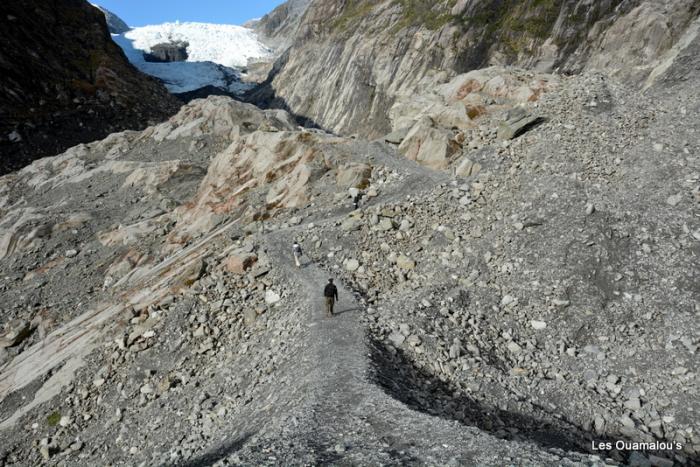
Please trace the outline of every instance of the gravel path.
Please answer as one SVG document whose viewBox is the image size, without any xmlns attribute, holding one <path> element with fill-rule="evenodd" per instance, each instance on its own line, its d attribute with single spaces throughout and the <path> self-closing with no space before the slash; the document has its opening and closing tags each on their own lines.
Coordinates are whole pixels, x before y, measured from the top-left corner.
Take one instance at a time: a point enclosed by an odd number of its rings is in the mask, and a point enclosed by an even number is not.
<svg viewBox="0 0 700 467">
<path fill-rule="evenodd" d="M 387 465 L 423 464 L 456 465 L 502 465 L 510 459 L 516 459 L 519 465 L 567 464 L 569 461 L 529 443 L 506 442 L 470 426 L 414 410 L 388 394 L 373 381 L 377 370 L 361 317 L 365 310 L 362 300 L 336 278 L 339 298 L 333 318 L 325 317 L 322 289 L 329 276 L 319 265 L 306 258 L 301 268 L 296 268 L 289 250 L 289 229 L 268 234 L 265 248 L 276 266 L 285 272 L 296 287 L 293 306 L 302 306 L 308 321 L 309 332 L 306 351 L 298 363 L 300 377 L 294 384 L 306 387 L 305 397 L 287 413 L 271 424 L 255 441 L 255 446 L 266 446 L 269 453 L 269 464 L 372 463 Z M 260 462 L 259 451 L 246 444 L 234 456 L 241 463 Z"/>
</svg>

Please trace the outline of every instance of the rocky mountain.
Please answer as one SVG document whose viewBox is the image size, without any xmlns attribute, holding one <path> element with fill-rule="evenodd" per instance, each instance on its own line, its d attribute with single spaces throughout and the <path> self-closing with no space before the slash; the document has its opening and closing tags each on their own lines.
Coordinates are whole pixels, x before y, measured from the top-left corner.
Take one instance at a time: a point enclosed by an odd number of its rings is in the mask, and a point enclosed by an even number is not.
<svg viewBox="0 0 700 467">
<path fill-rule="evenodd" d="M 289 0 L 258 20 L 249 25 L 261 36 L 262 40 L 269 44 L 276 49 L 282 51 L 290 46 L 293 40 L 299 33 L 299 29 L 302 23 L 302 19 L 312 0 Z"/>
<path fill-rule="evenodd" d="M 296 112 L 307 100 L 311 114 L 261 108 L 218 95 L 194 100 L 169 119 L 140 131 L 124 131 L 35 162 L 0 179 L 0 467 L 31 465 L 435 465 L 688 466 L 700 463 L 698 358 L 700 305 L 700 142 L 699 29 L 690 9 L 686 27 L 666 23 L 674 39 L 656 55 L 602 64 L 601 43 L 579 58 L 584 42 L 606 34 L 643 3 L 511 2 L 446 2 L 424 10 L 425 2 L 344 2 L 311 2 L 301 17 L 293 44 L 281 54 L 270 79 L 252 97 L 285 91 L 297 65 L 309 66 L 309 75 L 292 89 L 306 100 L 276 102 Z M 462 12 L 526 13 L 553 5 L 611 19 L 609 26 L 591 24 L 584 41 L 546 67 L 535 56 L 518 64 L 496 61 L 509 40 L 533 41 L 530 28 L 498 30 L 475 68 L 442 68 L 438 32 Z M 399 63 L 381 98 L 343 95 L 364 84 L 357 70 L 373 73 Z M 390 23 L 426 41 L 388 57 Z M 640 47 L 640 37 L 656 37 L 652 20 L 630 37 L 633 26 L 623 28 L 615 53 Z M 325 317 L 322 290 L 330 277 L 340 290 L 333 317 Z M 336 119 L 353 134 L 299 126 L 299 119 Z M 316 67 L 334 46 L 343 69 Z M 291 245 L 298 240 L 304 252 L 301 268 L 295 265 Z M 361 105 L 380 99 L 386 110 L 380 122 L 378 109 Z M 450 12 L 442 25 L 430 12 Z"/>
<path fill-rule="evenodd" d="M 130 27 L 120 18 L 115 14 L 100 5 L 92 4 L 101 11 L 102 11 L 105 16 L 109 32 L 112 34 L 122 34 L 130 30 Z"/>
<path fill-rule="evenodd" d="M 160 83 L 143 75 L 131 66 L 119 47 L 111 40 L 103 13 L 83 0 L 63 0 L 52 2 L 7 0 L 0 5 L 0 38 L 4 44 L 0 53 L 0 174 L 15 170 L 41 157 L 55 155 L 77 144 L 103 138 L 111 133 L 125 129 L 138 129 L 166 118 L 177 110 L 178 104 Z"/>
<path fill-rule="evenodd" d="M 445 83 L 459 73 L 492 65 L 512 65 L 540 71 L 570 74 L 588 70 L 600 70 L 623 81 L 642 83 L 676 51 L 673 44 L 688 44 L 683 38 L 686 30 L 695 35 L 700 5 L 694 0 L 676 0 L 664 2 L 638 0 L 593 2 L 581 0 L 524 1 L 428 0 L 339 0 L 311 2 L 293 36 L 289 52 L 280 58 L 268 87 L 252 98 L 302 115 L 333 132 L 361 134 L 376 137 L 391 130 L 389 110 L 397 98 Z M 273 31 L 280 20 L 269 19 L 264 27 Z"/>
</svg>

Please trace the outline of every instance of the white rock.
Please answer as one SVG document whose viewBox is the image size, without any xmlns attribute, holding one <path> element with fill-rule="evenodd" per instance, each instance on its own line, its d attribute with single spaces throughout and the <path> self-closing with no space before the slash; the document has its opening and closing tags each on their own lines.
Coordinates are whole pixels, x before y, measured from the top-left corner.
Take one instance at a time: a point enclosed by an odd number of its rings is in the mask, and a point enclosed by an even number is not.
<svg viewBox="0 0 700 467">
<path fill-rule="evenodd" d="M 501 306 L 506 306 L 517 303 L 517 298 L 513 296 L 507 294 L 502 297 L 501 304 Z"/>
<path fill-rule="evenodd" d="M 531 326 L 536 330 L 542 330 L 546 328 L 547 327 L 547 323 L 543 321 L 533 320 L 531 320 Z"/>
<path fill-rule="evenodd" d="M 358 270 L 359 266 L 359 262 L 355 259 L 350 259 L 345 262 L 345 267 L 348 271 L 353 272 Z"/>
<path fill-rule="evenodd" d="M 522 350 L 522 348 L 516 343 L 512 341 L 507 344 L 507 346 L 508 350 L 512 353 L 517 354 L 521 352 Z"/>
<path fill-rule="evenodd" d="M 405 341 L 406 337 L 402 334 L 399 332 L 392 332 L 394 333 L 390 334 L 388 338 L 394 346 L 399 347 Z"/>
<path fill-rule="evenodd" d="M 682 201 L 682 196 L 681 194 L 677 194 L 671 196 L 667 198 L 666 203 L 670 205 L 675 207 L 677 205 Z"/>
<path fill-rule="evenodd" d="M 265 293 L 265 302 L 270 305 L 278 303 L 281 299 L 280 295 L 274 291 L 270 289 L 267 289 Z"/>
</svg>

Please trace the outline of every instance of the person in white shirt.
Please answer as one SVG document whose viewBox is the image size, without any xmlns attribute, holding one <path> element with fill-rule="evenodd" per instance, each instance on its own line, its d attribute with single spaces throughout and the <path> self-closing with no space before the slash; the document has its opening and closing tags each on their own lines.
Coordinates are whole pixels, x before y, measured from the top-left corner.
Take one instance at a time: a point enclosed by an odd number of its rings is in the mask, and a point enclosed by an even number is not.
<svg viewBox="0 0 700 467">
<path fill-rule="evenodd" d="M 297 268 L 300 268 L 301 266 L 300 260 L 303 253 L 301 248 L 298 242 L 295 241 L 292 248 L 293 250 L 293 254 L 294 258 Z"/>
</svg>

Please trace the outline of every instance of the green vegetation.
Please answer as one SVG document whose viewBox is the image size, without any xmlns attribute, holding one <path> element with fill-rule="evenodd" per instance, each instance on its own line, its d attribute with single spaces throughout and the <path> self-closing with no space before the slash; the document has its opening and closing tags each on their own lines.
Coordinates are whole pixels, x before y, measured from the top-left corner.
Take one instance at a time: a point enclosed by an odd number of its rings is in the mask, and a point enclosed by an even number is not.
<svg viewBox="0 0 700 467">
<path fill-rule="evenodd" d="M 415 25 L 421 25 L 431 30 L 437 30 L 455 18 L 449 13 L 457 0 L 446 0 L 442 2 L 436 2 L 432 0 L 393 0 L 392 4 L 400 6 L 402 14 L 401 18 L 393 26 L 390 32 L 395 33 L 404 28 Z M 348 0 L 342 12 L 335 20 L 332 25 L 332 30 L 343 32 L 358 24 L 371 13 L 372 9 L 380 3 L 375 0 Z"/>
<path fill-rule="evenodd" d="M 400 8 L 401 16 L 392 26 L 390 32 L 394 34 L 408 27 L 415 26 L 422 26 L 430 30 L 438 30 L 449 23 L 462 24 L 462 31 L 473 30 L 486 42 L 500 44 L 505 53 L 514 57 L 536 43 L 549 37 L 562 7 L 563 0 L 485 0 L 469 15 L 452 16 L 451 11 L 457 0 L 392 0 L 391 5 Z M 374 7 L 381 3 L 375 0 L 347 0 L 342 12 L 336 19 L 332 26 L 333 30 L 341 32 L 348 31 L 370 15 Z"/>
<path fill-rule="evenodd" d="M 372 9 L 376 4 L 376 2 L 369 0 L 348 0 L 346 5 L 342 13 L 335 21 L 332 26 L 332 29 L 338 31 L 345 31 L 349 29 L 349 27 L 358 23 L 369 14 Z"/>
<path fill-rule="evenodd" d="M 52 427 L 57 425 L 59 422 L 61 418 L 61 416 L 60 412 L 56 411 L 55 411 L 47 417 L 47 421 L 48 425 Z"/>
<path fill-rule="evenodd" d="M 540 39 L 544 39 L 548 37 L 558 17 L 560 9 L 557 1 L 553 0 L 533 0 L 530 8 L 525 7 L 523 11 L 518 11 L 521 9 L 516 8 L 511 15 L 505 18 L 502 26 L 506 29 L 518 33 L 523 33 L 533 38 Z"/>
<path fill-rule="evenodd" d="M 431 30 L 438 30 L 454 18 L 449 12 L 456 2 L 456 0 L 450 0 L 441 4 L 430 0 L 394 0 L 394 4 L 401 5 L 403 15 L 401 20 L 392 27 L 393 31 L 397 31 L 409 26 L 417 24 L 422 25 Z"/>
<path fill-rule="evenodd" d="M 490 43 L 500 44 L 507 55 L 515 56 L 535 43 L 549 37 L 560 12 L 562 0 L 531 0 L 527 1 L 515 0 L 484 2 L 476 12 L 469 16 L 464 16 L 457 19 L 462 25 L 464 30 L 473 29 L 482 31 L 482 39 Z"/>
</svg>

